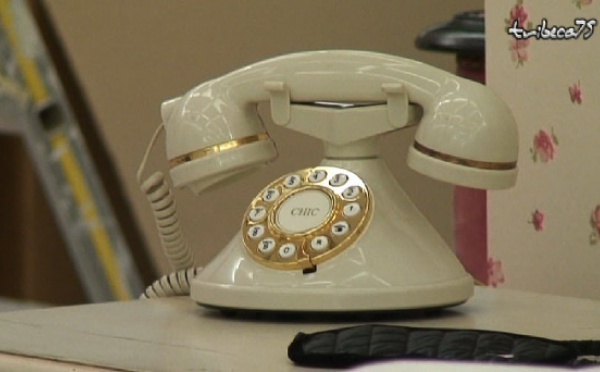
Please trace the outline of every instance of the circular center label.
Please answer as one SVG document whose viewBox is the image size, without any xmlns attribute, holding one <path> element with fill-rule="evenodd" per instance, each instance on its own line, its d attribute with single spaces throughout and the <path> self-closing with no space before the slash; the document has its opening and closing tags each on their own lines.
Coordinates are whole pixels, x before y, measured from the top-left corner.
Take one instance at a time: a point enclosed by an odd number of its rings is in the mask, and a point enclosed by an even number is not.
<svg viewBox="0 0 600 372">
<path fill-rule="evenodd" d="M 295 193 L 281 203 L 278 209 L 276 217 L 276 223 L 282 232 L 294 234 L 304 233 L 321 225 L 326 222 L 330 215 L 332 210 L 332 201 L 328 194 L 319 190 L 307 190 Z"/>
</svg>

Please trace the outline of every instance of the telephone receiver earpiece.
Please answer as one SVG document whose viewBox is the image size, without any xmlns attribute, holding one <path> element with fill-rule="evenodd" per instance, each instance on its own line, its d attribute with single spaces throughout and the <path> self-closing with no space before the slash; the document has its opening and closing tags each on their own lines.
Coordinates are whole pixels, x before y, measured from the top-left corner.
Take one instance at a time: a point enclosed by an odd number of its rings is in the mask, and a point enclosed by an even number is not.
<svg viewBox="0 0 600 372">
<path fill-rule="evenodd" d="M 257 115 L 256 103 L 270 100 L 272 117 L 276 124 L 316 136 L 330 143 L 343 144 L 401 128 L 407 124 L 410 104 L 421 106 L 423 113 L 407 162 L 412 168 L 438 180 L 480 188 L 505 188 L 514 184 L 516 177 L 517 131 L 515 121 L 509 109 L 489 88 L 422 63 L 399 57 L 377 53 L 339 50 L 296 53 L 256 63 L 200 85 L 178 98 L 165 102 L 162 107 L 162 118 L 166 128 L 168 157 L 175 187 L 187 186 L 196 192 L 245 170 L 275 159 L 278 152 Z M 356 123 L 350 130 L 347 123 L 343 130 L 326 129 L 319 123 L 298 123 L 294 116 L 299 103 L 312 103 L 318 101 L 383 103 L 384 120 Z"/>
</svg>

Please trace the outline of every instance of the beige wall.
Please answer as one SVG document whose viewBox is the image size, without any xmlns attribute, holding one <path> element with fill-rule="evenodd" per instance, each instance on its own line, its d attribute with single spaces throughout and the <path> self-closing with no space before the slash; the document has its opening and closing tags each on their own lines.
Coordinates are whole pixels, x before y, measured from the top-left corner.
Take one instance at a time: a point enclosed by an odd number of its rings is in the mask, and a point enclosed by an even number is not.
<svg viewBox="0 0 600 372">
<path fill-rule="evenodd" d="M 600 206 L 600 191 L 598 119 L 600 115 L 600 81 L 597 62 L 600 58 L 600 35 L 596 32 L 587 39 L 569 40 L 529 39 L 525 42 L 519 42 L 506 32 L 505 20 L 517 4 L 514 0 L 487 0 L 488 52 L 488 83 L 511 108 L 519 126 L 519 175 L 515 187 L 499 192 L 489 193 L 488 206 L 488 250 L 491 275 L 497 285 L 520 290 L 600 299 L 600 220 L 595 212 Z M 577 2 L 554 2 L 551 7 L 545 0 L 527 0 L 522 5 L 529 19 L 521 24 L 526 28 L 534 29 L 547 19 L 547 29 L 554 27 L 573 27 L 575 19 L 596 20 L 600 17 L 600 10 L 597 3 Z"/>
<path fill-rule="evenodd" d="M 483 8 L 483 0 L 446 1 L 442 0 L 414 1 L 355 0 L 322 1 L 242 0 L 211 1 L 105 0 L 101 1 L 45 0 L 99 124 L 149 246 L 161 272 L 170 271 L 162 256 L 150 211 L 135 182 L 135 173 L 149 139 L 159 122 L 159 106 L 161 101 L 181 94 L 195 85 L 247 64 L 276 55 L 295 51 L 321 49 L 358 49 L 378 51 L 416 59 L 449 70 L 454 70 L 454 56 L 416 50 L 413 45 L 417 33 L 430 24 L 448 19 L 460 11 Z M 194 197 L 187 192 L 176 191 L 185 230 L 201 264 L 216 254 L 237 230 L 247 203 L 267 182 L 283 173 L 315 164 L 320 160 L 320 144 L 314 139 L 266 124 L 278 146 L 281 157 L 273 165 L 235 184 Z M 404 134 L 389 135 L 384 144 L 384 152 L 393 170 L 420 207 L 449 243 L 453 240 L 451 187 L 419 176 L 405 166 L 404 157 L 410 137 Z M 157 146 L 149 164 L 149 170 L 166 169 L 163 157 L 164 146 Z"/>
</svg>

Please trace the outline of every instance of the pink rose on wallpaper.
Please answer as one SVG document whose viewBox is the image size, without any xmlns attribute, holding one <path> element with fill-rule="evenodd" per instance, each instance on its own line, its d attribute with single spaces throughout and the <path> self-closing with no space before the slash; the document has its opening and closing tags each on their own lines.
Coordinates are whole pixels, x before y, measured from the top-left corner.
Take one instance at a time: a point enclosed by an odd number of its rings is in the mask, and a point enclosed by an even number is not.
<svg viewBox="0 0 600 372">
<path fill-rule="evenodd" d="M 493 287 L 497 287 L 501 284 L 505 284 L 505 278 L 502 267 L 502 262 L 499 260 L 495 260 L 490 257 L 487 262 L 488 283 L 487 284 Z"/>
<path fill-rule="evenodd" d="M 516 20 L 518 27 L 524 27 L 529 19 L 529 13 L 527 9 L 523 5 L 523 1 L 519 0 L 515 6 L 510 10 L 508 22 L 508 26 L 513 26 Z"/>
<path fill-rule="evenodd" d="M 520 40 L 512 38 L 509 45 L 509 49 L 511 52 L 511 57 L 513 61 L 517 62 L 517 67 L 522 65 L 529 60 L 529 53 L 528 48 L 530 44 L 530 39 L 520 39 Z"/>
<path fill-rule="evenodd" d="M 591 219 L 590 221 L 594 231 L 592 233 L 590 237 L 590 243 L 592 244 L 596 244 L 600 235 L 600 205 L 597 205 L 592 213 Z"/>
<path fill-rule="evenodd" d="M 543 213 L 536 209 L 532 214 L 532 218 L 531 222 L 533 225 L 535 230 L 538 231 L 543 231 L 545 227 L 545 217 L 544 213 Z"/>
<path fill-rule="evenodd" d="M 600 205 L 598 205 L 594 210 L 592 217 L 593 225 L 599 234 L 600 232 Z"/>
<path fill-rule="evenodd" d="M 525 8 L 523 0 L 517 0 L 516 4 L 509 10 L 509 18 L 504 20 L 508 31 L 508 29 L 515 26 L 524 29 L 532 29 L 532 23 L 529 21 L 530 15 L 529 11 Z M 512 36 L 509 46 L 509 50 L 511 53 L 511 59 L 517 63 L 516 67 L 522 66 L 525 62 L 529 60 L 529 53 L 528 48 L 530 45 L 530 39 L 517 39 Z"/>
<path fill-rule="evenodd" d="M 569 87 L 568 89 L 571 101 L 573 103 L 581 104 L 583 99 L 583 95 L 580 82 L 578 80 L 578 82 Z"/>
<path fill-rule="evenodd" d="M 574 0 L 575 5 L 580 9 L 583 7 L 581 6 L 586 6 L 592 4 L 593 0 Z"/>
<path fill-rule="evenodd" d="M 531 150 L 533 156 L 533 160 L 536 162 L 539 160 L 544 163 L 548 162 L 554 159 L 556 155 L 558 143 L 558 140 L 553 131 L 552 130 L 550 134 L 544 130 L 540 130 L 534 138 L 533 143 L 533 147 Z"/>
</svg>

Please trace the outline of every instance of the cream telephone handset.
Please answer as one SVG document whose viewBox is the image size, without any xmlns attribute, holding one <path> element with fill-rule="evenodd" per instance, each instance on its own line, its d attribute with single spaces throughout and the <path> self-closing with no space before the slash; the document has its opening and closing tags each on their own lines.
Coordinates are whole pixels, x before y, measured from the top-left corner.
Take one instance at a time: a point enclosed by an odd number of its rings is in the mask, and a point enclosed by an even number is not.
<svg viewBox="0 0 600 372">
<path fill-rule="evenodd" d="M 377 152 L 380 135 L 410 126 L 419 125 L 407 158 L 410 167 L 437 180 L 478 188 L 498 189 L 511 186 L 517 177 L 517 128 L 509 108 L 486 87 L 415 61 L 384 54 L 355 51 L 316 51 L 287 55 L 260 62 L 202 84 L 182 96 L 164 103 L 161 112 L 164 126 L 171 179 L 175 187 L 186 187 L 197 193 L 276 159 L 277 150 L 257 115 L 257 103 L 268 101 L 275 124 L 322 139 L 325 158 L 316 166 L 286 173 L 257 192 L 242 218 L 240 231 L 216 257 L 202 269 L 193 269 L 192 255 L 182 236 L 173 201 L 160 174 L 152 177 L 142 185 L 154 207 L 163 245 L 177 272 L 158 281 L 145 292 L 147 296 L 191 293 L 192 299 L 204 306 L 225 309 L 332 312 L 393 310 L 450 306 L 466 301 L 472 294 L 473 282 L 446 244 L 408 198 Z"/>
</svg>

